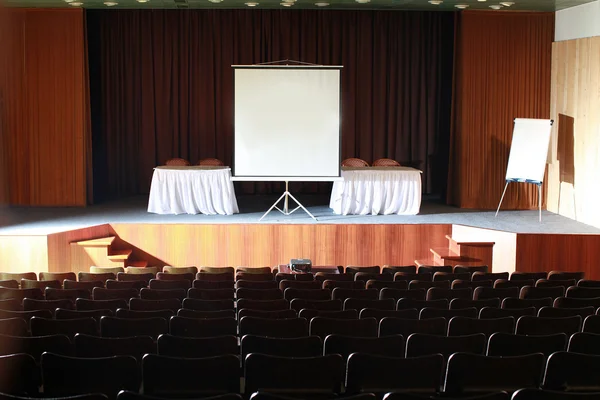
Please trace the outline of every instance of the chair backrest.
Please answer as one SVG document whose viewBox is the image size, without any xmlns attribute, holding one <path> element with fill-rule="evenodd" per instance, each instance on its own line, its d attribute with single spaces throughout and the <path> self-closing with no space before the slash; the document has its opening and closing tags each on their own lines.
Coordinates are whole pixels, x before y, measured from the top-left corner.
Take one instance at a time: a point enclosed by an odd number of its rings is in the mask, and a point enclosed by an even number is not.
<svg viewBox="0 0 600 400">
<path fill-rule="evenodd" d="M 342 281 L 352 281 L 355 279 L 354 278 L 353 274 L 347 273 L 340 273 L 338 274 L 321 272 L 317 272 L 314 276 L 314 279 L 317 281 L 323 282 L 327 280 Z"/>
<path fill-rule="evenodd" d="M 316 336 L 310 336 L 294 338 L 280 338 L 252 335 L 244 335 L 241 339 L 241 353 L 243 362 L 250 353 L 257 353 L 282 357 L 316 357 L 323 354 L 323 347 L 321 339 Z"/>
<path fill-rule="evenodd" d="M 356 309 L 352 309 L 340 311 L 326 311 L 310 309 L 302 309 L 298 314 L 299 318 L 304 318 L 310 322 L 313 318 L 318 316 L 320 317 L 338 319 L 358 319 L 359 315 L 358 311 Z"/>
<path fill-rule="evenodd" d="M 28 326 L 30 319 L 34 316 L 51 319 L 53 316 L 53 312 L 50 310 L 42 310 L 24 311 L 20 311 L 0 310 L 0 320 L 13 319 L 21 319 L 25 321 Z M 19 322 L 18 325 L 22 325 Z"/>
<path fill-rule="evenodd" d="M 583 332 L 572 334 L 569 340 L 567 351 L 577 353 L 597 355 L 600 355 L 600 334 Z"/>
<path fill-rule="evenodd" d="M 487 341 L 486 335 L 480 333 L 476 334 L 461 336 L 455 336 L 451 337 L 445 336 L 414 333 L 408 337 L 406 345 L 406 357 L 416 357 L 437 354 L 441 354 L 446 358 L 452 354 L 458 352 L 470 353 L 484 355 Z"/>
<path fill-rule="evenodd" d="M 69 339 L 66 335 L 53 335 L 34 337 L 0 335 L 0 356 L 15 354 L 27 354 L 34 358 L 36 362 L 40 361 L 41 354 L 46 351 L 58 354 L 71 355 L 71 343 Z"/>
<path fill-rule="evenodd" d="M 452 282 L 455 280 L 469 280 L 472 274 L 466 273 L 444 272 L 435 272 L 433 275 L 433 281 L 447 281 Z"/>
<path fill-rule="evenodd" d="M 551 298 L 553 299 L 564 296 L 565 292 L 565 288 L 561 286 L 551 287 L 539 287 L 525 286 L 521 288 L 521 289 L 518 297 L 522 299 L 532 299 Z M 513 295 L 508 297 L 514 297 Z"/>
<path fill-rule="evenodd" d="M 45 396 L 69 396 L 87 393 L 103 393 L 110 399 L 115 399 L 117 394 L 121 390 L 137 390 L 139 386 L 139 378 L 137 361 L 134 357 L 126 356 L 118 356 L 102 358 L 80 358 L 70 357 L 49 353 L 43 353 L 41 359 L 41 365 Z"/>
<path fill-rule="evenodd" d="M 168 166 L 189 166 L 190 164 L 191 163 L 187 160 L 182 158 L 172 158 L 165 161 L 165 165 Z"/>
<path fill-rule="evenodd" d="M 572 334 L 580 331 L 582 323 L 582 318 L 578 315 L 569 317 L 553 318 L 523 316 L 518 319 L 516 325 L 515 333 L 525 335 L 548 335 L 558 333 L 564 333 L 570 336 Z"/>
<path fill-rule="evenodd" d="M 473 295 L 473 300 L 479 300 L 495 298 L 502 300 L 505 298 L 514 298 L 519 297 L 519 289 L 510 287 L 508 288 L 495 288 L 479 287 L 474 290 Z"/>
<path fill-rule="evenodd" d="M 388 273 L 393 275 L 398 272 L 412 273 L 416 273 L 417 269 L 415 265 L 396 266 L 384 265 L 382 268 L 382 273 Z"/>
<path fill-rule="evenodd" d="M 500 307 L 500 299 L 496 298 L 490 298 L 488 299 L 475 300 L 459 299 L 455 299 L 451 300 L 449 307 L 451 309 L 456 309 L 471 308 L 473 307 L 479 310 L 485 307 L 491 307 L 496 308 Z"/>
<path fill-rule="evenodd" d="M 242 309 L 238 311 L 238 322 L 242 318 L 247 316 L 250 317 L 263 318 L 272 319 L 276 319 L 297 318 L 298 314 L 295 310 L 291 309 L 285 310 L 271 310 L 273 311 L 265 310 Z"/>
<path fill-rule="evenodd" d="M 55 312 L 55 319 L 68 319 L 93 318 L 98 321 L 99 321 L 102 316 L 113 316 L 114 312 L 108 309 L 90 310 L 76 310 L 57 308 Z"/>
<path fill-rule="evenodd" d="M 574 272 L 558 271 L 549 271 L 547 279 L 550 280 L 561 280 L 574 279 L 578 281 L 585 278 L 585 273 L 581 271 Z"/>
<path fill-rule="evenodd" d="M 526 272 L 514 271 L 516 272 L 512 272 L 510 276 L 510 280 L 533 280 L 534 282 L 540 279 L 546 279 L 548 274 L 547 272 Z"/>
<path fill-rule="evenodd" d="M 300 289 L 292 287 L 288 287 L 284 292 L 284 298 L 289 301 L 296 299 L 315 300 L 331 300 L 331 291 L 327 289 Z M 299 282 L 302 283 L 313 283 L 313 282 Z M 315 284 L 319 282 L 314 282 Z"/>
<path fill-rule="evenodd" d="M 89 272 L 92 273 L 100 274 L 107 273 L 111 273 L 115 275 L 116 276 L 119 272 L 124 272 L 124 268 L 122 267 L 109 267 L 95 266 L 91 266 Z"/>
<path fill-rule="evenodd" d="M 600 315 L 593 315 L 585 318 L 582 328 L 582 332 L 600 334 Z"/>
<path fill-rule="evenodd" d="M 65 279 L 70 280 L 77 280 L 77 275 L 73 272 L 39 272 L 39 279 L 42 281 L 58 280 L 59 282 L 63 282 Z"/>
<path fill-rule="evenodd" d="M 394 299 L 372 299 L 352 298 L 348 298 L 344 301 L 343 310 L 349 310 L 353 309 L 359 311 L 366 308 L 384 310 L 392 311 L 395 310 L 395 303 Z"/>
<path fill-rule="evenodd" d="M 491 357 L 466 353 L 455 353 L 449 357 L 446 372 L 444 391 L 449 394 L 467 393 L 472 392 L 514 391 L 521 388 L 534 387 L 539 387 L 542 376 L 542 370 L 545 359 L 544 354 L 538 353 L 515 357 Z"/>
<path fill-rule="evenodd" d="M 116 274 L 111 272 L 103 273 L 82 272 L 78 272 L 78 281 L 83 282 L 93 281 L 95 282 L 99 281 L 104 283 L 106 280 L 111 279 L 116 279 Z"/>
<path fill-rule="evenodd" d="M 199 299 L 208 300 L 216 300 L 229 299 L 233 300 L 235 297 L 235 290 L 231 288 L 217 289 L 206 289 L 190 288 L 187 292 L 187 298 Z"/>
<path fill-rule="evenodd" d="M 404 281 L 392 281 L 394 280 L 387 281 L 381 280 L 371 279 L 366 282 L 365 287 L 367 289 L 375 289 L 380 290 L 384 288 L 392 288 L 404 290 L 408 290 L 408 282 Z"/>
<path fill-rule="evenodd" d="M 341 300 L 319 300 L 299 299 L 297 298 L 292 300 L 289 304 L 289 308 L 299 311 L 303 309 L 310 309 L 326 311 L 341 311 L 343 305 Z"/>
<path fill-rule="evenodd" d="M 507 298 L 503 300 L 501 305 L 503 309 L 520 309 L 533 307 L 537 310 L 543 307 L 548 306 L 552 306 L 553 302 L 553 298 L 547 297 L 549 298 L 532 299 Z"/>
<path fill-rule="evenodd" d="M 362 281 L 366 282 L 370 280 L 388 282 L 392 283 L 393 281 L 393 275 L 389 274 L 374 273 L 364 272 L 358 272 L 354 273 L 354 280 L 357 281 Z"/>
<path fill-rule="evenodd" d="M 102 317 L 100 320 L 100 332 L 102 337 L 114 338 L 138 336 L 149 336 L 155 339 L 161 334 L 169 332 L 168 322 L 163 318 L 139 318 L 135 319 L 129 318 L 107 317 Z"/>
<path fill-rule="evenodd" d="M 578 308 L 592 306 L 596 308 L 600 307 L 600 297 L 596 298 L 583 298 L 563 297 L 559 297 L 554 300 L 554 307 L 561 308 Z"/>
<path fill-rule="evenodd" d="M 473 290 L 470 288 L 457 289 L 439 288 L 433 287 L 427 290 L 426 300 L 431 300 L 446 299 L 449 301 L 456 298 L 460 298 L 469 300 L 473 298 L 472 297 Z"/>
<path fill-rule="evenodd" d="M 73 338 L 74 352 L 75 357 L 88 358 L 94 358 L 118 356 L 131 356 L 140 361 L 144 354 L 156 352 L 156 346 L 152 337 L 148 336 L 133 336 L 118 338 L 112 338 L 93 336 L 82 334 L 78 334 Z"/>
<path fill-rule="evenodd" d="M 78 299 L 90 299 L 91 295 L 90 290 L 86 289 L 63 289 L 47 288 L 45 295 L 46 300 L 55 300 L 66 299 L 70 300 L 74 302 Z"/>
<path fill-rule="evenodd" d="M 321 282 L 315 281 L 304 281 L 284 279 L 285 280 L 280 280 L 278 285 L 279 289 L 285 292 L 286 288 L 291 288 L 303 290 L 321 290 L 322 286 Z"/>
<path fill-rule="evenodd" d="M 272 273 L 271 272 L 263 273 L 256 273 L 248 271 L 249 272 L 237 272 L 235 276 L 235 280 L 258 281 L 274 281 L 274 277 Z"/>
<path fill-rule="evenodd" d="M 596 298 L 600 297 L 600 288 L 586 287 L 575 286 L 571 286 L 566 289 L 565 297 L 578 298 Z M 560 297 L 559 295 L 555 297 Z M 23 285 L 20 286 L 23 287 Z M 549 281 L 552 282 L 554 281 Z"/>
<path fill-rule="evenodd" d="M 572 286 L 576 286 L 577 284 L 576 280 L 574 279 L 560 280 L 551 280 L 541 279 L 535 282 L 535 287 L 564 287 L 565 289 Z M 590 296 L 593 297 L 597 297 L 595 296 Z"/>
<path fill-rule="evenodd" d="M 478 271 L 474 271 L 472 275 L 471 280 L 474 281 L 485 281 L 489 280 L 494 281 L 499 280 L 497 279 L 508 280 L 509 278 L 509 273 L 507 272 L 494 273 Z"/>
<path fill-rule="evenodd" d="M 470 273 L 471 275 L 475 272 L 482 272 L 487 273 L 489 269 L 487 265 L 472 266 L 462 265 L 455 265 L 453 269 L 454 274 L 455 273 Z"/>
<path fill-rule="evenodd" d="M 551 390 L 586 391 L 593 391 L 600 392 L 600 356 L 596 355 L 585 354 L 566 352 L 556 352 L 549 356 L 546 366 L 542 388 Z"/>
<path fill-rule="evenodd" d="M 538 317 L 557 318 L 569 317 L 577 315 L 584 319 L 590 315 L 594 315 L 596 310 L 592 305 L 588 307 L 574 308 L 564 308 L 544 307 L 540 308 L 537 314 Z"/>
<path fill-rule="evenodd" d="M 50 310 L 53 315 L 57 308 L 70 309 L 74 308 L 73 302 L 69 299 L 53 300 L 41 300 L 25 298 L 23 301 L 23 310 L 25 311 L 46 310 Z"/>
<path fill-rule="evenodd" d="M 426 274 L 432 274 L 432 275 L 436 272 L 446 272 L 450 273 L 453 271 L 453 267 L 449 265 L 440 266 L 438 265 L 420 265 L 416 271 L 420 274 L 428 273 Z"/>
<path fill-rule="evenodd" d="M 492 334 L 496 332 L 513 333 L 515 328 L 515 320 L 513 317 L 509 317 L 493 319 L 482 319 L 462 317 L 453 317 L 448 324 L 448 336 L 456 336 L 469 335 L 477 333 L 482 333 L 489 337 Z"/>
<path fill-rule="evenodd" d="M 124 300 L 128 300 L 132 298 L 138 297 L 138 291 L 132 288 L 128 289 L 108 289 L 96 287 L 92 292 L 92 296 L 93 300 L 117 300 L 121 299 Z"/>
<path fill-rule="evenodd" d="M 582 279 L 577 282 L 577 286 L 582 287 L 600 288 L 600 280 L 590 280 Z"/>
<path fill-rule="evenodd" d="M 406 338 L 407 338 L 414 333 L 422 333 L 434 335 L 446 335 L 447 327 L 447 320 L 444 318 L 435 318 L 424 320 L 403 319 L 391 317 L 384 317 L 379 323 L 379 336 L 384 336 L 398 334 Z"/>
<path fill-rule="evenodd" d="M 303 318 L 275 319 L 251 317 L 246 316 L 239 319 L 239 332 L 240 336 L 248 334 L 253 335 L 282 338 L 295 338 L 308 336 L 308 321 Z"/>
<path fill-rule="evenodd" d="M 363 319 L 366 318 L 375 318 L 378 322 L 383 318 L 388 317 L 404 319 L 419 319 L 419 310 L 415 309 L 395 310 L 390 311 L 388 310 L 381 310 L 377 309 L 363 308 L 359 314 L 359 318 Z"/>
<path fill-rule="evenodd" d="M 34 397 L 38 396 L 38 387 L 41 383 L 39 377 L 39 370 L 35 360 L 31 355 L 25 354 L 12 354 L 10 355 L 0 356 L 0 375 L 3 379 L 0 379 L 0 389 L 1 393 L 8 393 L 26 395 L 30 397 Z"/>
<path fill-rule="evenodd" d="M 520 308 L 516 308 L 512 309 L 508 308 L 505 309 L 492 307 L 483 307 L 479 312 L 479 319 L 485 319 L 496 318 L 513 317 L 516 321 L 520 317 L 526 315 L 534 316 L 538 313 L 535 307 Z"/>
<path fill-rule="evenodd" d="M 43 300 L 44 298 L 44 294 L 42 290 L 38 288 L 24 289 L 16 289 L 10 288 L 0 287 L 0 300 L 15 299 L 21 302 L 25 298 L 29 298 Z"/>
<path fill-rule="evenodd" d="M 219 273 L 211 273 L 202 271 L 197 273 L 195 277 L 197 281 L 216 282 L 234 282 L 234 274 L 229 272 Z M 233 283 L 231 286 L 233 287 Z"/>
<path fill-rule="evenodd" d="M 105 287 L 105 281 L 83 281 L 67 280 L 63 280 L 63 288 L 66 290 L 78 289 L 83 290 L 87 290 L 91 293 L 92 289 L 96 287 Z"/>
<path fill-rule="evenodd" d="M 284 298 L 283 293 L 279 288 L 273 289 L 257 289 L 241 288 L 236 290 L 236 295 L 237 299 L 265 300 L 276 300 Z"/>
<path fill-rule="evenodd" d="M 119 308 L 128 308 L 128 303 L 125 299 L 107 300 L 96 300 L 80 299 L 76 299 L 76 309 L 85 311 L 88 310 L 110 310 L 114 312 Z"/>
<path fill-rule="evenodd" d="M 420 273 L 398 272 L 394 274 L 394 281 L 404 281 L 409 282 L 414 280 L 428 282 L 432 282 L 433 273 L 422 272 Z"/>
<path fill-rule="evenodd" d="M 151 279 L 148 284 L 149 289 L 181 289 L 186 290 L 191 289 L 192 281 L 186 279 L 174 280 L 167 280 Z"/>
<path fill-rule="evenodd" d="M 396 167 L 401 166 L 400 163 L 395 160 L 387 158 L 382 158 L 374 161 L 372 165 L 375 167 Z"/>
<path fill-rule="evenodd" d="M 105 284 L 107 289 L 134 289 L 139 292 L 140 289 L 146 287 L 148 284 L 148 282 L 141 280 L 131 280 L 127 281 L 119 280 L 107 280 Z"/>
<path fill-rule="evenodd" d="M 453 280 L 451 286 L 452 289 L 459 289 L 470 288 L 473 290 L 478 287 L 493 287 L 495 283 L 496 282 L 490 281 L 492 280 L 482 281 L 459 280 Z"/>
<path fill-rule="evenodd" d="M 419 300 L 424 301 L 426 297 L 426 293 L 425 289 L 405 289 L 387 288 L 383 288 L 379 293 L 379 298 L 382 299 L 391 298 L 397 301 L 404 298 L 408 299 Z"/>
<path fill-rule="evenodd" d="M 140 299 L 154 300 L 178 299 L 181 301 L 187 297 L 187 291 L 184 289 L 154 289 L 144 288 L 140 290 Z"/>
<path fill-rule="evenodd" d="M 346 281 L 330 280 L 326 280 L 322 282 L 322 288 L 327 289 L 331 291 L 336 288 L 348 289 L 359 290 L 365 289 L 365 281 Z"/>
<path fill-rule="evenodd" d="M 200 280 L 197 279 L 192 282 L 192 288 L 203 289 L 234 289 L 234 281 L 232 280 L 229 281 L 225 280 L 220 281 Z M 197 276 L 201 274 L 200 272 Z"/>
<path fill-rule="evenodd" d="M 193 338 L 189 337 L 180 337 L 168 334 L 158 336 L 157 345 L 158 354 L 162 356 L 174 357 L 191 358 L 213 357 L 231 354 L 235 355 L 239 354 L 237 337 L 233 335 L 224 335 L 212 337 Z"/>
<path fill-rule="evenodd" d="M 62 334 L 72 338 L 75 334 L 79 333 L 93 335 L 97 335 L 97 321 L 93 318 L 85 318 L 60 320 L 48 319 L 37 317 L 32 317 L 30 323 L 32 336 L 42 336 L 58 334 Z"/>
<path fill-rule="evenodd" d="M 22 318 L 10 318 L 6 319 L 0 320 L 0 335 L 21 336 L 28 336 L 28 328 L 27 321 Z M 38 316 L 34 318 L 39 318 Z M 30 318 L 33 319 L 34 317 Z"/>
<path fill-rule="evenodd" d="M 408 298 L 400 298 L 396 304 L 396 309 L 399 310 L 416 308 L 414 309 L 420 310 L 424 308 L 431 308 L 448 309 L 449 305 L 449 301 L 447 299 L 429 300 L 416 300 Z"/>
<path fill-rule="evenodd" d="M 343 378 L 343 361 L 341 355 L 331 355 L 315 357 L 303 357 L 299 358 L 271 356 L 258 353 L 248 354 L 245 360 L 245 385 L 247 393 L 252 393 L 259 390 L 270 391 L 276 391 L 280 393 L 293 393 L 298 394 L 309 393 L 313 396 L 319 394 L 333 394 L 340 391 Z M 311 371 L 300 379 L 296 374 L 290 374 L 289 371 Z"/>
<path fill-rule="evenodd" d="M 189 318 L 235 318 L 236 314 L 234 309 L 215 311 L 202 311 L 192 310 L 183 308 L 178 310 L 177 315 L 178 316 Z"/>
<path fill-rule="evenodd" d="M 349 265 L 345 268 L 345 272 L 348 273 L 355 274 L 359 272 L 369 273 L 374 274 L 380 274 L 381 270 L 380 266 L 361 266 Z"/>
<path fill-rule="evenodd" d="M 323 343 L 323 354 L 340 354 L 346 360 L 353 353 L 357 353 L 369 354 L 392 357 L 404 357 L 404 338 L 400 335 L 393 335 L 382 337 L 360 337 L 331 334 L 326 337 Z"/>
<path fill-rule="evenodd" d="M 450 281 L 428 281 L 414 280 L 409 282 L 409 289 L 422 289 L 427 290 L 431 288 L 442 288 L 449 289 L 451 284 Z"/>
<path fill-rule="evenodd" d="M 557 351 L 565 351 L 567 343 L 567 334 L 561 333 L 546 335 L 521 335 L 505 333 L 495 333 L 490 336 L 488 343 L 487 350 L 487 356 L 517 356 L 535 353 L 543 353 L 546 357 Z"/>
<path fill-rule="evenodd" d="M 4 281 L 13 280 L 19 282 L 23 279 L 33 280 L 37 280 L 37 274 L 34 272 L 13 273 L 9 272 L 0 272 L 0 281 Z"/>
<path fill-rule="evenodd" d="M 228 336 L 237 334 L 237 323 L 235 319 L 230 317 L 202 319 L 181 317 L 182 316 L 175 316 L 170 318 L 168 332 L 174 336 L 189 337 L 199 337 Z"/>
<path fill-rule="evenodd" d="M 60 281 L 56 280 L 37 280 L 21 279 L 20 286 L 23 289 L 40 288 L 43 292 L 47 288 L 61 289 L 62 285 Z"/>
<path fill-rule="evenodd" d="M 346 389 L 348 393 L 374 392 L 379 394 L 396 391 L 408 391 L 433 394 L 439 391 L 444 362 L 443 356 L 439 354 L 411 358 L 389 357 L 368 354 L 354 353 L 349 356 L 347 364 Z"/>
<path fill-rule="evenodd" d="M 347 158 L 342 161 L 341 166 L 344 167 L 369 167 L 369 164 L 365 161 L 359 158 Z"/>
<path fill-rule="evenodd" d="M 290 308 L 290 304 L 287 300 L 283 299 L 273 300 L 264 300 L 242 299 L 237 300 L 237 308 L 239 309 L 248 308 L 246 309 L 267 310 L 284 310 Z"/>
<path fill-rule="evenodd" d="M 513 393 L 512 400 L 595 400 L 600 396 L 600 392 L 592 392 L 586 393 L 572 392 L 556 391 L 533 388 L 528 388 L 524 389 L 520 389 Z M 496 399 L 488 399 L 492 400 Z"/>
<path fill-rule="evenodd" d="M 477 318 L 478 314 L 478 310 L 474 307 L 461 309 L 447 309 L 433 308 L 425 307 L 427 308 L 422 308 L 419 314 L 419 319 L 426 319 L 443 317 L 449 320 L 454 317 L 458 316 L 463 317 L 473 318 Z"/>
<path fill-rule="evenodd" d="M 136 274 L 147 275 L 151 274 L 151 275 L 155 276 L 159 271 L 159 267 L 153 266 L 139 267 L 131 266 L 130 266 L 125 268 L 125 274 L 130 275 Z"/>
<path fill-rule="evenodd" d="M 206 158 L 199 160 L 198 163 L 199 166 L 224 166 L 224 164 L 221 160 L 214 158 Z"/>
<path fill-rule="evenodd" d="M 310 322 L 310 335 L 318 336 L 323 339 L 330 334 L 337 334 L 349 336 L 366 337 L 377 337 L 377 320 L 374 318 L 358 319 L 354 320 L 346 319 L 338 319 L 319 317 L 313 317 Z"/>
<path fill-rule="evenodd" d="M 493 287 L 499 289 L 515 287 L 513 288 L 519 288 L 519 289 L 525 286 L 535 286 L 535 282 L 532 280 L 514 280 L 498 279 L 493 282 Z"/>
<path fill-rule="evenodd" d="M 234 301 L 230 299 L 224 300 L 210 300 L 192 299 L 186 298 L 182 303 L 182 308 L 199 311 L 212 311 L 235 310 Z"/>
<path fill-rule="evenodd" d="M 272 280 L 266 280 L 262 281 L 262 280 L 257 281 L 251 280 L 236 280 L 235 283 L 235 288 L 238 289 L 242 288 L 255 289 L 276 289 L 280 286 L 276 281 Z M 291 282 L 296 282 L 295 280 Z M 303 281 L 299 283 L 304 283 Z M 320 284 L 319 287 L 320 289 Z"/>
<path fill-rule="evenodd" d="M 119 318 L 136 319 L 159 318 L 169 320 L 172 315 L 176 314 L 174 310 L 167 309 L 157 310 L 152 310 L 144 311 L 140 310 L 120 309 L 116 310 L 115 317 Z"/>
</svg>

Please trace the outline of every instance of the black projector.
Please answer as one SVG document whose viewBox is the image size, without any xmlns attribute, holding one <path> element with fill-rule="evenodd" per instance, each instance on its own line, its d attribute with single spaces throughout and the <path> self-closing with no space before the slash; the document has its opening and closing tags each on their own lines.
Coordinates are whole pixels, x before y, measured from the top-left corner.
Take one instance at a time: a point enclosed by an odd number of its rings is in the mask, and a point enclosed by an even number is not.
<svg viewBox="0 0 600 400">
<path fill-rule="evenodd" d="M 289 266 L 292 271 L 299 272 L 307 273 L 311 271 L 311 267 L 312 265 L 311 260 L 307 259 L 291 259 Z"/>
</svg>

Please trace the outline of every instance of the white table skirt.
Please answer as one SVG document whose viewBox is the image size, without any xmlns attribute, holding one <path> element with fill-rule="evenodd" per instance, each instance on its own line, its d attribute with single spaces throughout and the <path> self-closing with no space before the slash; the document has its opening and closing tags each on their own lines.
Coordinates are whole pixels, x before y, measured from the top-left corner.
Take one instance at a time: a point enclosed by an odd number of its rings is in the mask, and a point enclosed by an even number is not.
<svg viewBox="0 0 600 400">
<path fill-rule="evenodd" d="M 205 214 L 212 215 L 216 214 L 229 215 L 239 212 L 231 176 L 230 168 L 224 167 L 158 167 L 154 170 L 149 197 L 148 212 L 160 214 Z"/>
<path fill-rule="evenodd" d="M 350 168 L 342 167 L 342 173 L 343 181 L 334 182 L 330 202 L 330 206 L 336 214 L 346 215 L 350 214 L 357 215 L 378 214 L 415 215 L 419 213 L 421 201 L 421 170 L 405 167 L 380 167 Z"/>
</svg>

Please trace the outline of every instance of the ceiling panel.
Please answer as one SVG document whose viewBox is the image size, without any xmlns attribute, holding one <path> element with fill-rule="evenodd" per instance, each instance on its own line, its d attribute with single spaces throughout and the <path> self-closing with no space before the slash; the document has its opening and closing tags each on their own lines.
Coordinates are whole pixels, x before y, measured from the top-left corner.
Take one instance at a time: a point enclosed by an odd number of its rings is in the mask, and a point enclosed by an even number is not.
<svg viewBox="0 0 600 400">
<path fill-rule="evenodd" d="M 297 0 L 290 9 L 378 9 L 401 10 L 436 10 L 443 11 L 456 10 L 455 5 L 460 4 L 467 4 L 469 9 L 481 9 L 490 10 L 490 6 L 500 4 L 503 0 L 445 0 L 439 5 L 432 5 L 426 0 L 372 0 L 368 3 L 360 4 L 353 0 Z M 278 0 L 223 0 L 219 3 L 213 3 L 208 0 L 149 0 L 143 4 L 135 0 L 109 0 L 119 3 L 111 8 L 162 9 L 173 9 L 180 8 L 199 9 L 210 8 L 215 9 L 250 8 L 244 4 L 251 1 L 260 3 L 252 9 L 283 9 Z M 502 7 L 503 10 L 524 11 L 554 11 L 591 2 L 596 0 L 513 0 L 515 4 L 509 7 Z M 50 8 L 71 6 L 63 0 L 8 0 L 4 3 L 14 7 L 43 7 Z M 82 2 L 85 8 L 110 8 L 104 5 L 104 0 L 74 0 Z M 330 4 L 324 7 L 319 7 L 314 4 L 320 1 Z"/>
</svg>

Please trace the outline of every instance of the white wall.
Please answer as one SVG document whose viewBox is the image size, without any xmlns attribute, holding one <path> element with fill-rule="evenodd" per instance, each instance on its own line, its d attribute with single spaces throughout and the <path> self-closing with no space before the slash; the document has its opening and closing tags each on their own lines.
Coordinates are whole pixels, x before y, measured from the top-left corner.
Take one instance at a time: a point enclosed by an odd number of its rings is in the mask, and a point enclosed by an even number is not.
<svg viewBox="0 0 600 400">
<path fill-rule="evenodd" d="M 593 1 L 579 6 L 569 8 L 556 12 L 555 37 L 555 41 L 560 41 L 576 39 L 596 36 L 600 36 L 600 0 Z"/>
</svg>

